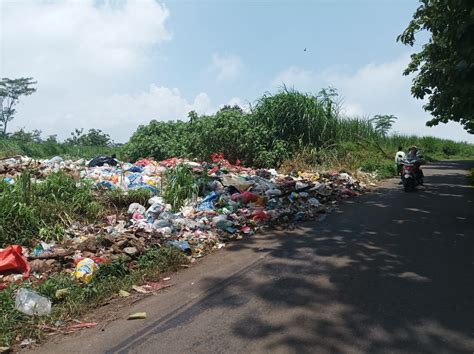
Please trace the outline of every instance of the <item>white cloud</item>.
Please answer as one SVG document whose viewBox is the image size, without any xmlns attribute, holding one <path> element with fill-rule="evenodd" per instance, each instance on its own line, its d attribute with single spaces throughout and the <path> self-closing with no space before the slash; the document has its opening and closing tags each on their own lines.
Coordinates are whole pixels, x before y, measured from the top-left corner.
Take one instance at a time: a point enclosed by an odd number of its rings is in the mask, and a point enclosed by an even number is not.
<svg viewBox="0 0 474 354">
<path fill-rule="evenodd" d="M 147 58 L 147 52 L 154 45 L 171 38 L 165 27 L 165 21 L 169 15 L 168 9 L 154 0 L 126 1 L 64 0 L 60 1 L 30 0 L 2 1 L 2 36 L 1 40 L 2 56 L 2 71 L 10 76 L 23 75 L 33 75 L 45 84 L 53 80 L 60 81 L 58 75 L 64 75 L 64 79 L 81 78 L 85 75 L 95 77 L 112 77 L 125 70 L 129 70 L 141 65 Z"/>
<path fill-rule="evenodd" d="M 378 114 L 393 114 L 399 118 L 394 125 L 393 130 L 401 133 L 423 135 L 430 135 L 448 138 L 456 140 L 462 140 L 474 143 L 474 135 L 469 134 L 457 123 L 442 124 L 436 127 L 430 128 L 425 126 L 425 122 L 430 119 L 430 115 L 422 109 L 423 102 L 412 97 L 410 93 L 411 78 L 401 75 L 409 60 L 409 56 L 403 56 L 391 61 L 379 64 L 371 63 L 350 74 L 341 73 L 334 70 L 329 70 L 320 72 L 296 67 L 291 67 L 277 75 L 271 84 L 273 88 L 281 87 L 282 83 L 303 91 L 317 92 L 323 87 L 331 86 L 336 87 L 343 99 L 343 111 L 348 115 L 371 116 Z"/>
<path fill-rule="evenodd" d="M 242 62 L 239 56 L 233 55 L 221 55 L 216 53 L 212 56 L 212 60 L 210 68 L 212 72 L 216 74 L 218 80 L 231 80 L 235 79 L 240 75 L 242 68 Z"/>
<path fill-rule="evenodd" d="M 187 120 L 187 115 L 189 111 L 193 110 L 200 114 L 208 114 L 216 110 L 211 105 L 211 101 L 206 93 L 200 93 L 190 102 L 183 97 L 178 89 L 173 89 L 151 85 L 148 91 L 132 95 L 128 94 L 116 95 L 107 98 L 101 102 L 97 102 L 98 110 L 81 122 L 81 127 L 88 127 L 93 126 L 101 128 L 105 131 L 114 133 L 114 137 L 120 141 L 126 141 L 133 131 L 134 132 L 139 125 L 146 124 L 153 119 L 161 121 L 174 120 Z M 112 119 L 102 120 L 103 116 L 112 117 Z M 81 112 L 81 107 L 77 110 Z"/>
<path fill-rule="evenodd" d="M 79 0 L 18 0 L 20 1 L 1 1 L 1 77 L 33 76 L 38 82 L 36 93 L 23 99 L 18 109 L 18 115 L 10 124 L 10 131 L 20 127 L 42 129 L 45 134 L 58 134 L 62 139 L 75 128 L 101 128 L 119 141 L 125 141 L 140 123 L 146 123 L 148 119 L 169 119 L 186 118 L 187 110 L 206 111 L 211 104 L 206 94 L 200 94 L 190 103 L 175 89 L 152 86 L 149 91 L 136 94 L 117 94 L 129 91 L 130 86 L 140 87 L 149 82 L 146 74 L 156 45 L 172 38 L 165 26 L 169 13 L 168 9 L 154 0 Z"/>
</svg>

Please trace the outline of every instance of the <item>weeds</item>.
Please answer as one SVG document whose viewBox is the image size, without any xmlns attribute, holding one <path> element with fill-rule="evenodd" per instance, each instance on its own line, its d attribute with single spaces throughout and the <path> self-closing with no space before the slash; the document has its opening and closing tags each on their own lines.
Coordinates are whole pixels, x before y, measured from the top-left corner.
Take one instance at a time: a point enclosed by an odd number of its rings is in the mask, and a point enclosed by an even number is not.
<svg viewBox="0 0 474 354">
<path fill-rule="evenodd" d="M 163 196 L 165 201 L 171 205 L 173 211 L 177 211 L 188 202 L 196 199 L 198 195 L 199 187 L 190 168 L 184 165 L 179 165 L 174 168 L 169 169 L 166 174 L 166 185 Z"/>
<path fill-rule="evenodd" d="M 103 214 L 104 208 L 97 200 L 92 191 L 90 184 L 79 181 L 64 172 L 53 173 L 44 182 L 37 182 L 31 177 L 31 173 L 27 168 L 17 179 L 16 184 L 7 184 L 0 181 L 0 247 L 5 247 L 12 244 L 21 244 L 27 246 L 32 244 L 34 240 L 47 240 L 51 239 L 62 240 L 64 228 L 74 221 L 90 221 L 97 220 Z"/>
<path fill-rule="evenodd" d="M 99 306 L 106 300 L 121 290 L 130 290 L 132 285 L 142 283 L 146 279 L 154 280 L 161 273 L 175 270 L 182 264 L 187 263 L 187 259 L 180 250 L 175 247 L 151 248 L 138 258 L 139 268 L 132 269 L 122 261 L 114 261 L 102 267 L 89 284 L 81 284 L 74 280 L 70 275 L 64 274 L 53 275 L 34 289 L 39 293 L 51 299 L 53 303 L 53 310 L 50 316 L 45 316 L 41 318 L 34 318 L 25 315 L 16 310 L 14 304 L 16 285 L 9 287 L 0 292 L 0 326 L 2 330 L 0 334 L 0 346 L 11 346 L 13 342 L 26 338 L 41 338 L 41 331 L 37 328 L 40 323 L 52 324 L 59 320 L 68 321 L 84 313 L 89 309 Z M 65 297 L 58 299 L 55 292 L 61 289 L 68 289 L 68 293 Z M 21 287 L 32 287 L 30 283 L 23 283 Z"/>
</svg>

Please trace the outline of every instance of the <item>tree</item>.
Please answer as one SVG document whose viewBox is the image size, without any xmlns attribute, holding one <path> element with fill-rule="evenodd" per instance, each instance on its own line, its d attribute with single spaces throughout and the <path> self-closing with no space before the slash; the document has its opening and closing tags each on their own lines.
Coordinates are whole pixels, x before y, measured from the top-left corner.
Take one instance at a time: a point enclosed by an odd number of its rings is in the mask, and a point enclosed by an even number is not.
<svg viewBox="0 0 474 354">
<path fill-rule="evenodd" d="M 41 133 L 43 132 L 40 130 L 36 129 L 30 132 L 26 132 L 25 128 L 22 128 L 17 131 L 13 133 L 12 133 L 8 136 L 12 139 L 17 140 L 24 142 L 34 142 L 38 143 L 42 142 Z"/>
<path fill-rule="evenodd" d="M 1 134 L 6 137 L 7 125 L 13 119 L 16 112 L 15 106 L 17 105 L 21 96 L 28 96 L 35 92 L 36 88 L 32 87 L 38 82 L 32 80 L 34 78 L 21 78 L 15 79 L 3 78 L 0 82 L 0 103 L 1 109 L 0 122 L 2 126 L 1 129 Z"/>
<path fill-rule="evenodd" d="M 391 128 L 397 117 L 393 115 L 376 115 L 371 119 L 368 121 L 373 122 L 376 131 L 385 137 L 388 133 Z"/>
<path fill-rule="evenodd" d="M 421 51 L 411 55 L 411 60 L 403 75 L 417 73 L 417 76 L 413 79 L 411 91 L 414 97 L 420 99 L 428 98 L 428 102 L 422 107 L 432 114 L 433 118 L 427 122 L 428 127 L 451 121 L 459 122 L 469 133 L 474 134 L 474 71 L 474 0 L 420 0 L 421 4 L 416 11 L 408 26 L 402 34 L 397 37 L 397 41 L 410 46 L 415 45 L 415 35 L 419 32 L 425 30 L 431 34 L 431 38 L 422 47 Z"/>
<path fill-rule="evenodd" d="M 226 104 L 221 107 L 218 112 L 233 111 L 240 113 L 240 114 L 244 114 L 244 112 L 242 108 L 239 105 L 235 104 L 233 106 Z"/>
<path fill-rule="evenodd" d="M 78 129 L 76 128 L 74 132 L 71 132 L 71 137 L 64 142 L 71 145 L 82 146 L 109 146 L 113 143 L 110 138 L 109 134 L 104 133 L 99 129 L 89 129 L 88 133 L 83 133 L 83 129 Z"/>
</svg>

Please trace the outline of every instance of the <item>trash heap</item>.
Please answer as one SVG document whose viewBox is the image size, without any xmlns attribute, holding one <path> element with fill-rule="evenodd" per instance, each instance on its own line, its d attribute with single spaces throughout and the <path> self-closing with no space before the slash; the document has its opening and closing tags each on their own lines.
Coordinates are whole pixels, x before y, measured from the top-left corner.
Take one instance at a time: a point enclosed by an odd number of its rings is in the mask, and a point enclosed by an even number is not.
<svg viewBox="0 0 474 354">
<path fill-rule="evenodd" d="M 0 179 L 8 183 L 14 183 L 14 179 L 22 173 L 26 169 L 31 170 L 34 176 L 40 180 L 45 178 L 51 174 L 60 170 L 64 170 L 69 173 L 77 175 L 79 171 L 86 167 L 86 159 L 80 159 L 75 161 L 69 160 L 65 160 L 58 156 L 48 159 L 38 160 L 23 156 L 15 156 L 13 157 L 0 160 Z"/>
<path fill-rule="evenodd" d="M 97 189 L 119 189 L 126 191 L 137 189 L 149 189 L 154 196 L 144 205 L 132 203 L 126 212 L 109 215 L 102 224 L 92 225 L 71 224 L 64 241 L 58 244 L 42 242 L 32 249 L 15 249 L 19 256 L 29 260 L 17 272 L 21 274 L 2 275 L 2 262 L 0 258 L 0 284 L 25 278 L 25 274 L 41 278 L 60 271 L 72 272 L 76 278 L 88 283 L 95 271 L 104 263 L 119 258 L 125 259 L 133 266 L 137 258 L 150 247 L 171 245 L 177 247 L 187 254 L 191 262 L 214 249 L 224 247 L 227 241 L 249 237 L 264 227 L 275 225 L 296 223 L 314 218 L 330 209 L 340 200 L 354 196 L 365 191 L 366 185 L 348 173 L 295 172 L 288 175 L 280 174 L 274 169 L 253 169 L 230 163 L 221 155 L 213 155 L 212 163 L 202 163 L 176 158 L 158 162 L 150 159 L 143 159 L 133 163 L 121 163 L 116 160 L 99 157 L 88 162 L 81 160 L 75 162 L 65 161 L 60 158 L 38 161 L 25 158 L 4 160 L 0 164 L 0 175 L 8 182 L 23 169 L 34 164 L 38 175 L 44 176 L 62 169 L 76 173 L 84 180 L 91 181 Z M 195 175 L 207 179 L 201 189 L 201 196 L 194 196 L 179 210 L 173 211 L 170 205 L 163 199 L 163 191 L 166 187 L 166 171 L 178 165 L 187 165 Z"/>
</svg>

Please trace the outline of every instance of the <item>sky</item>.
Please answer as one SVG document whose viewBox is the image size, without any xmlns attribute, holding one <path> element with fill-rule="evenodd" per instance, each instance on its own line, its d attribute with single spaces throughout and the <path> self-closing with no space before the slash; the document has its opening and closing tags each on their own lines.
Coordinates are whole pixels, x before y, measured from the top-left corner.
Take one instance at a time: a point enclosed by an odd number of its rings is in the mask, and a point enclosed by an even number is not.
<svg viewBox="0 0 474 354">
<path fill-rule="evenodd" d="M 33 77 L 37 82 L 37 92 L 23 99 L 17 108 L 18 114 L 9 126 L 9 131 L 21 128 L 42 130 L 44 135 L 56 134 L 63 140 L 76 128 L 97 128 L 109 133 L 116 142 L 126 142 L 139 125 L 146 124 L 151 120 L 186 120 L 190 109 L 202 114 L 212 113 L 225 104 L 238 104 L 246 108 L 266 92 L 274 93 L 284 85 L 306 92 L 317 93 L 322 88 L 331 86 L 337 89 L 343 104 L 343 113 L 352 116 L 371 117 L 377 114 L 392 114 L 399 117 L 393 128 L 395 132 L 442 137 L 474 143 L 474 135 L 470 135 L 456 122 L 429 128 L 424 125 L 430 116 L 422 108 L 423 102 L 410 96 L 411 78 L 401 75 L 413 51 L 419 51 L 424 38 L 412 48 L 396 42 L 396 37 L 404 30 L 419 3 L 414 0 L 307 0 L 202 0 L 198 1 L 112 0 L 0 0 L 0 77 Z"/>
</svg>

